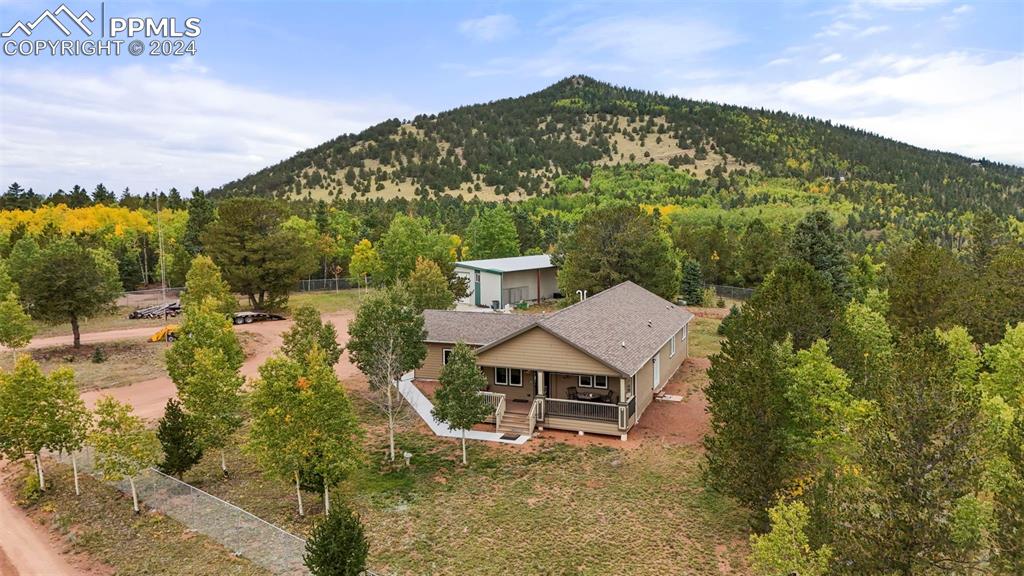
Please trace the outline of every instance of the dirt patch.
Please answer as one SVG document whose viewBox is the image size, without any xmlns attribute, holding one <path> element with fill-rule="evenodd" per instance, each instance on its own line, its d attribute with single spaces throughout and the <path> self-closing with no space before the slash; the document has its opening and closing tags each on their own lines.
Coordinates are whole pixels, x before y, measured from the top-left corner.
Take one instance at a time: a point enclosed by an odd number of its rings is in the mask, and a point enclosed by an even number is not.
<svg viewBox="0 0 1024 576">
<path fill-rule="evenodd" d="M 70 367 L 74 372 L 76 384 L 81 391 L 95 390 L 128 385 L 167 374 L 164 367 L 163 355 L 168 345 L 164 343 L 151 343 L 141 339 L 137 339 L 90 343 L 84 344 L 76 349 L 69 345 L 60 345 L 41 348 L 32 348 L 27 351 L 46 373 L 62 366 Z M 0 358 L 0 368 L 11 369 L 14 360 L 12 354 L 3 354 Z"/>
<path fill-rule="evenodd" d="M 687 307 L 687 309 L 697 317 L 702 318 L 708 318 L 723 319 L 730 313 L 730 308 L 726 307 L 721 308 L 715 307 L 708 308 L 702 307 Z"/>
</svg>

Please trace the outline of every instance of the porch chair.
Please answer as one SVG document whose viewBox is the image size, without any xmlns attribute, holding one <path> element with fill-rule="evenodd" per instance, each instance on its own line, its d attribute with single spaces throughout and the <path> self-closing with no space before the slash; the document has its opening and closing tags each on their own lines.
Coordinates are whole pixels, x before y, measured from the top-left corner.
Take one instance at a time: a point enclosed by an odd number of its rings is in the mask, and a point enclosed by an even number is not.
<svg viewBox="0 0 1024 576">
<path fill-rule="evenodd" d="M 571 386 L 567 388 L 567 398 L 571 400 L 578 400 L 577 390 L 577 386 Z"/>
</svg>

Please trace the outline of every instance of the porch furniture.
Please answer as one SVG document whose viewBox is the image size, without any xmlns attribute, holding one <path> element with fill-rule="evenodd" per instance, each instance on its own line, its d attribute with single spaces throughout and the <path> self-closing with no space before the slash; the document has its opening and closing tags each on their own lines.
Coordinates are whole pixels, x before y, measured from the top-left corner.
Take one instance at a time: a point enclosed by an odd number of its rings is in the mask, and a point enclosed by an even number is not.
<svg viewBox="0 0 1024 576">
<path fill-rule="evenodd" d="M 576 400 L 580 398 L 578 398 L 577 387 L 573 386 L 567 387 L 567 398 L 571 400 Z"/>
<path fill-rule="evenodd" d="M 610 397 L 611 392 L 607 390 L 596 390 L 592 391 L 581 391 L 577 392 L 577 399 L 579 400 L 595 402 L 607 402 Z"/>
</svg>

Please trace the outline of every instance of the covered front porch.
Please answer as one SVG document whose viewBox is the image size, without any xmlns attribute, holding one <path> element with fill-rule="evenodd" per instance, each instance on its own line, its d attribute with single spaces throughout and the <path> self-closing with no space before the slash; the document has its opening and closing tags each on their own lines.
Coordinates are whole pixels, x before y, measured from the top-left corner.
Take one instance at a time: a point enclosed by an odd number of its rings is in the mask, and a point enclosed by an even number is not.
<svg viewBox="0 0 1024 576">
<path fill-rule="evenodd" d="M 636 419 L 636 400 L 633 379 L 612 374 L 586 374 L 493 366 L 480 366 L 488 381 L 486 391 L 481 392 L 492 404 L 495 413 L 487 420 L 496 424 L 497 430 L 530 435 L 536 430 L 546 428 L 620 436 L 623 440 Z"/>
</svg>

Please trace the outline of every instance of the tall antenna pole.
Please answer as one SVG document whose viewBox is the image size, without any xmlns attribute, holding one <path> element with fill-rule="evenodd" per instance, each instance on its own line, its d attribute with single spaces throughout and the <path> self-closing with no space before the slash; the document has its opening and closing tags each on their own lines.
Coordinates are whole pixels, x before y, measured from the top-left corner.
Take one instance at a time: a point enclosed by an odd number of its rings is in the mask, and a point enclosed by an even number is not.
<svg viewBox="0 0 1024 576">
<path fill-rule="evenodd" d="M 161 284 L 162 304 L 166 304 L 166 292 L 165 269 L 165 263 L 163 241 L 163 234 L 161 217 L 160 212 L 160 204 L 159 195 L 156 196 L 157 212 L 157 216 L 158 238 L 160 258 L 159 258 L 161 270 Z"/>
</svg>

